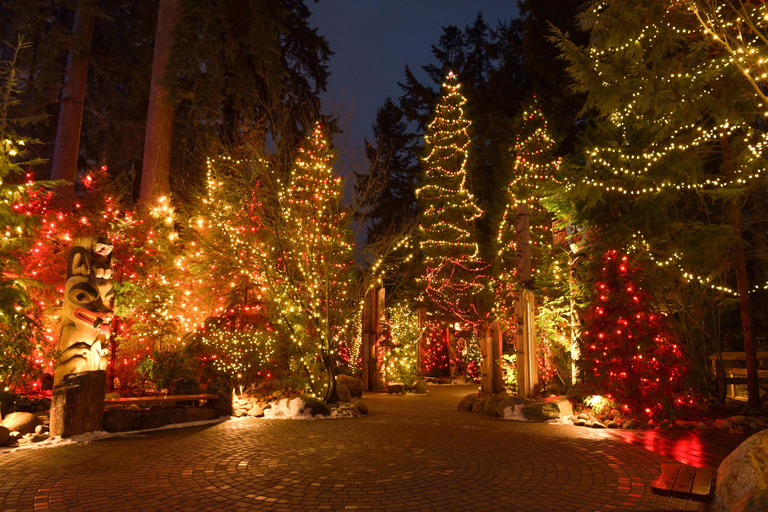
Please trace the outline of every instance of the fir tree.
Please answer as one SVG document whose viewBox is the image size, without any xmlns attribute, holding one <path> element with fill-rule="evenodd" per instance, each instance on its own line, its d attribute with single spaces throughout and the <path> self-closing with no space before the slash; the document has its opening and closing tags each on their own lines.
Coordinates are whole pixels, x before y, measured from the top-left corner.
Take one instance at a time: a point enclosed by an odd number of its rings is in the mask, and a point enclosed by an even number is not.
<svg viewBox="0 0 768 512">
<path fill-rule="evenodd" d="M 443 91 L 425 135 L 425 172 L 416 195 L 421 209 L 419 232 L 421 249 L 426 267 L 422 279 L 424 287 L 423 298 L 433 306 L 454 317 L 474 324 L 481 315 L 472 298 L 482 288 L 478 245 L 476 241 L 473 222 L 483 214 L 482 210 L 476 205 L 475 198 L 467 188 L 467 173 L 466 166 L 470 140 L 469 133 L 470 121 L 465 118 L 463 109 L 466 100 L 459 90 L 461 86 L 455 74 L 449 73 L 443 86 Z"/>
<path fill-rule="evenodd" d="M 593 242 L 603 248 L 627 247 L 640 237 L 659 261 L 673 262 L 682 278 L 693 278 L 693 287 L 704 281 L 739 296 L 743 341 L 749 378 L 749 404 L 756 408 L 760 402 L 750 299 L 750 280 L 754 278 L 754 262 L 744 248 L 751 241 L 747 223 L 762 222 L 757 210 L 748 212 L 749 199 L 764 185 L 763 166 L 768 139 L 759 120 L 762 113 L 752 85 L 733 62 L 733 56 L 704 32 L 695 14 L 654 1 L 618 1 L 589 3 L 579 17 L 580 25 L 591 34 L 588 47 L 579 47 L 560 34 L 557 40 L 567 60 L 576 91 L 587 94 L 583 112 L 594 113 L 583 154 L 576 156 L 569 167 L 573 172 L 565 188 L 583 216 L 597 232 Z M 718 349 L 716 345 L 690 339 L 701 346 L 701 367 L 706 364 L 704 355 Z M 703 331 L 699 336 L 705 341 L 710 334 Z"/>
<path fill-rule="evenodd" d="M 625 254 L 612 250 L 603 255 L 598 266 L 600 277 L 593 284 L 593 300 L 586 313 L 582 341 L 582 367 L 586 383 L 596 392 L 613 400 L 626 414 L 648 419 L 680 414 L 683 408 L 693 405 L 690 396 L 685 394 L 684 379 L 690 365 L 683 355 L 678 341 L 668 327 L 666 317 L 654 308 L 651 296 L 643 289 L 644 271 Z"/>
</svg>

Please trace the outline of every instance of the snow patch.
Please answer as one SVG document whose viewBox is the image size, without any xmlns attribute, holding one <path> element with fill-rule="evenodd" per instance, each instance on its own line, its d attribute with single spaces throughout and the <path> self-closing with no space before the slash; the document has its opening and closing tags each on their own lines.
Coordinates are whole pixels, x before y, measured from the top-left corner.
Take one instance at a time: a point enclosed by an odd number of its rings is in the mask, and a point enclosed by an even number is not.
<svg viewBox="0 0 768 512">
<path fill-rule="evenodd" d="M 272 407 L 264 410 L 264 419 L 313 419 L 310 409 L 305 407 L 305 402 L 298 398 L 294 399 L 288 399 L 284 398 L 275 403 L 272 403 Z M 317 416 L 313 418 L 323 418 L 326 416 Z"/>
<path fill-rule="evenodd" d="M 506 420 L 517 421 L 521 421 L 528 422 L 532 420 L 526 418 L 523 413 L 524 405 L 526 404 L 517 404 L 513 407 L 508 407 L 504 408 L 503 413 L 503 419 Z"/>
</svg>

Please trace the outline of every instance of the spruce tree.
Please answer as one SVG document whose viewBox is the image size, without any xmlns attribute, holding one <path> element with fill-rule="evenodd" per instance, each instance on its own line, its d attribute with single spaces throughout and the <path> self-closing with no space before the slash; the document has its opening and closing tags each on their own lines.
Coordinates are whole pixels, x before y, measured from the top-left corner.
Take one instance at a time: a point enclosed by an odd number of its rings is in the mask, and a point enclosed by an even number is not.
<svg viewBox="0 0 768 512">
<path fill-rule="evenodd" d="M 425 269 L 422 277 L 423 289 L 422 298 L 432 306 L 455 318 L 474 323 L 481 315 L 472 298 L 483 287 L 478 245 L 473 224 L 483 213 L 467 186 L 467 161 L 470 141 L 469 130 L 471 122 L 463 115 L 466 99 L 461 93 L 461 86 L 456 75 L 449 71 L 441 93 L 432 122 L 428 125 L 425 140 L 424 174 L 416 194 L 421 211 L 419 228 L 420 246 L 424 259 Z"/>
<path fill-rule="evenodd" d="M 565 188 L 594 232 L 593 243 L 604 249 L 627 247 L 640 238 L 653 256 L 677 267 L 681 278 L 713 284 L 719 290 L 730 290 L 740 301 L 743 345 L 749 378 L 749 405 L 760 406 L 750 299 L 750 280 L 754 278 L 754 262 L 744 248 L 750 240 L 747 222 L 763 221 L 747 210 L 751 196 L 765 183 L 762 170 L 768 136 L 763 131 L 759 105 L 753 87 L 733 61 L 733 57 L 705 32 L 693 12 L 650 0 L 640 1 L 615 0 L 589 3 L 579 17 L 580 25 L 591 34 L 588 47 L 579 47 L 561 34 L 556 37 L 569 65 L 575 91 L 587 94 L 583 112 L 593 125 L 588 131 L 583 154 L 575 156 L 569 168 L 573 173 Z M 702 368 L 706 363 L 703 355 L 718 348 L 711 345 L 698 351 Z"/>
</svg>

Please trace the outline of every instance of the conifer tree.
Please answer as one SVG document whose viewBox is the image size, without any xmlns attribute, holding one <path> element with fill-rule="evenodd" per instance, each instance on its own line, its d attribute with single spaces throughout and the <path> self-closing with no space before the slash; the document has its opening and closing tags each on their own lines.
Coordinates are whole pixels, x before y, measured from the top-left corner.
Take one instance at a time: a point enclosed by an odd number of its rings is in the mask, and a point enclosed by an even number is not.
<svg viewBox="0 0 768 512">
<path fill-rule="evenodd" d="M 589 46 L 579 47 L 560 34 L 556 38 L 568 62 L 575 90 L 587 94 L 583 113 L 589 113 L 593 125 L 587 135 L 588 144 L 569 167 L 573 172 L 566 186 L 580 213 L 598 232 L 592 241 L 605 249 L 627 247 L 639 236 L 656 258 L 679 268 L 681 277 L 709 284 L 739 297 L 743 345 L 746 356 L 750 407 L 760 406 L 750 294 L 755 273 L 754 256 L 744 250 L 751 240 L 750 225 L 763 220 L 756 210 L 748 213 L 749 199 L 764 185 L 764 161 L 768 140 L 761 123 L 762 113 L 752 85 L 734 62 L 732 55 L 705 32 L 695 14 L 678 6 L 648 0 L 640 2 L 617 0 L 589 3 L 579 17 L 580 25 L 591 34 Z M 700 356 L 717 348 L 711 346 L 700 351 Z"/>
<path fill-rule="evenodd" d="M 425 136 L 425 172 L 417 196 L 421 211 L 419 231 L 421 250 L 424 258 L 425 270 L 422 277 L 424 300 L 445 313 L 459 319 L 473 323 L 481 316 L 479 310 L 473 302 L 473 297 L 483 286 L 481 280 L 483 267 L 480 262 L 478 245 L 473 224 L 483 213 L 476 203 L 474 197 L 467 187 L 467 171 L 466 166 L 470 140 L 468 131 L 471 123 L 464 115 L 465 98 L 460 91 L 461 86 L 456 75 L 449 72 L 443 85 L 442 94 L 436 106 L 434 117 L 427 129 Z"/>
<path fill-rule="evenodd" d="M 654 309 L 651 297 L 642 287 L 643 269 L 625 254 L 613 250 L 604 254 L 596 266 L 599 270 L 599 279 L 594 283 L 593 300 L 586 313 L 582 341 L 582 364 L 585 381 L 597 393 L 607 396 L 615 402 L 625 414 L 648 419 L 680 413 L 681 409 L 692 405 L 691 398 L 685 395 L 683 380 L 689 366 L 674 335 L 668 330 L 666 317 Z"/>
<path fill-rule="evenodd" d="M 279 327 L 283 328 L 300 354 L 302 370 L 307 374 L 310 390 L 327 402 L 334 399 L 336 364 L 340 345 L 351 334 L 358 311 L 353 282 L 354 278 L 352 234 L 349 228 L 350 216 L 342 204 L 343 182 L 333 171 L 334 152 L 321 124 L 317 123 L 301 148 L 288 178 L 278 186 L 278 206 L 274 215 L 266 218 L 265 231 L 273 233 L 273 239 L 261 245 L 258 251 L 264 258 L 264 286 L 270 307 Z"/>
</svg>

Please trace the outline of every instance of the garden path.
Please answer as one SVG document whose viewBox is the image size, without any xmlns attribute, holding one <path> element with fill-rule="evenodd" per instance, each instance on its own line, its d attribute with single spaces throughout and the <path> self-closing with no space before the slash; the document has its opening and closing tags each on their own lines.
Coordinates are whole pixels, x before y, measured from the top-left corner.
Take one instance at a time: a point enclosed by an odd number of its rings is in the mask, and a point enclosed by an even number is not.
<svg viewBox="0 0 768 512">
<path fill-rule="evenodd" d="M 472 386 L 431 386 L 429 396 L 394 396 L 368 395 L 369 417 L 317 421 L 238 419 L 211 425 L 143 433 L 84 444 L 0 453 L 0 511 L 54 511 L 265 510 L 510 511 L 576 511 L 696 509 L 693 504 L 652 496 L 649 485 L 669 458 L 626 441 L 615 432 L 569 426 L 505 421 L 483 415 L 457 412 L 456 405 L 461 397 L 477 388 Z M 712 452 L 709 461 L 717 464 L 724 454 Z"/>
</svg>

